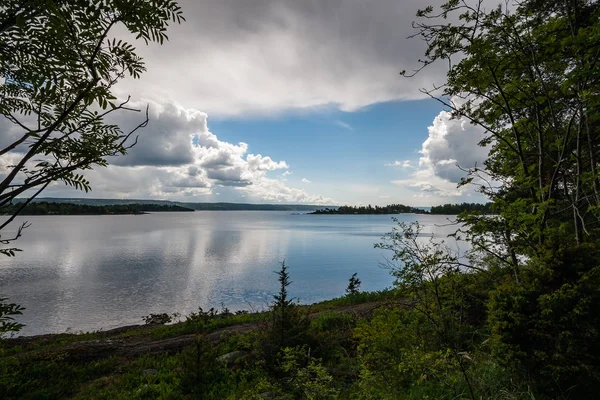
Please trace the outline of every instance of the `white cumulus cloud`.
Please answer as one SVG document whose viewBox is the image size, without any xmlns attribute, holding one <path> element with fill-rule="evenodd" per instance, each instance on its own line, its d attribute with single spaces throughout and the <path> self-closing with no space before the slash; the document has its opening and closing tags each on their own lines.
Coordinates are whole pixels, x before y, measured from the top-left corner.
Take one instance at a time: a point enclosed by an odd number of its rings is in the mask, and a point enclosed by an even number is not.
<svg viewBox="0 0 600 400">
<path fill-rule="evenodd" d="M 440 202 L 445 198 L 450 197 L 473 196 L 473 187 L 456 187 L 461 179 L 467 175 L 463 169 L 468 169 L 477 166 L 481 167 L 486 159 L 490 148 L 479 146 L 479 142 L 484 138 L 485 130 L 481 127 L 470 124 L 466 118 L 453 119 L 448 111 L 441 111 L 435 118 L 428 128 L 428 138 L 423 142 L 420 152 L 419 167 L 414 170 L 409 178 L 391 181 L 396 185 L 413 192 L 413 196 L 430 198 L 434 202 Z M 409 162 L 394 161 L 386 166 L 411 166 Z"/>
<path fill-rule="evenodd" d="M 228 196 L 227 201 L 255 201 L 296 202 L 322 204 L 335 204 L 334 200 L 317 195 L 311 195 L 303 190 L 290 187 L 283 181 L 269 177 L 269 173 L 284 170 L 283 176 L 287 176 L 289 165 L 283 160 L 275 160 L 270 156 L 248 152 L 250 146 L 245 142 L 231 143 L 221 140 L 208 129 L 207 114 L 193 109 L 187 109 L 172 103 L 159 104 L 151 103 L 150 120 L 148 127 L 142 130 L 137 144 L 124 156 L 112 158 L 108 167 L 95 169 L 86 173 L 94 191 L 90 194 L 96 197 L 147 198 L 195 201 L 207 201 L 218 192 L 223 199 Z M 113 121 L 126 129 L 139 123 L 140 114 L 122 112 L 112 117 Z M 80 196 L 80 192 L 67 191 L 62 185 L 53 185 L 44 194 L 48 196 Z"/>
<path fill-rule="evenodd" d="M 414 167 L 409 160 L 399 161 L 397 160 L 390 163 L 386 163 L 385 166 L 388 167 L 397 167 L 410 168 L 414 168 Z"/>
<path fill-rule="evenodd" d="M 428 129 L 428 137 L 423 144 L 420 151 L 422 155 L 419 162 L 420 166 L 433 169 L 435 175 L 452 182 L 459 183 L 461 178 L 465 176 L 465 172 L 461 170 L 475 167 L 476 165 L 482 166 L 490 149 L 477 145 L 484 137 L 484 129 L 470 123 L 466 118 L 452 119 L 450 113 L 446 111 L 441 111 Z"/>
</svg>

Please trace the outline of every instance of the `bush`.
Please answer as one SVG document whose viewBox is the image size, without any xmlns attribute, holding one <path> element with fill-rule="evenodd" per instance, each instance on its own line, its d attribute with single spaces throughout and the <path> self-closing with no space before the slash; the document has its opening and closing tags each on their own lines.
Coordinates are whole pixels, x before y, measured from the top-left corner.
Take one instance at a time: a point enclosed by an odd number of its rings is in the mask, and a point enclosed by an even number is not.
<svg viewBox="0 0 600 400">
<path fill-rule="evenodd" d="M 183 392 L 193 394 L 196 398 L 207 399 L 219 399 L 224 398 L 230 391 L 231 381 L 232 377 L 224 363 L 216 362 L 218 355 L 218 347 L 202 338 L 197 338 L 194 346 L 187 350 L 183 355 L 183 364 L 184 374 L 181 383 Z"/>
<path fill-rule="evenodd" d="M 310 357 L 310 350 L 305 346 L 300 347 L 282 349 L 282 362 L 281 366 L 282 370 L 286 375 L 284 388 L 286 392 L 297 398 L 309 400 L 334 400 L 339 398 L 339 391 L 334 387 L 333 378 L 321 364 L 321 360 Z"/>
<path fill-rule="evenodd" d="M 311 321 L 309 332 L 313 346 L 313 352 L 316 356 L 326 360 L 327 365 L 339 363 L 345 359 L 355 355 L 355 341 L 353 337 L 353 330 L 356 324 L 356 317 L 348 313 L 344 313 L 332 311 L 328 311 L 320 314 Z"/>
<path fill-rule="evenodd" d="M 506 365 L 531 377 L 539 389 L 554 397 L 593 397 L 600 389 L 600 273 L 600 253 L 592 246 L 582 246 L 573 249 L 562 251 L 559 258 L 547 263 L 531 262 L 521 274 L 518 282 L 509 276 L 492 294 L 489 306 L 490 310 L 489 323 L 493 332 L 492 341 L 494 354 Z"/>
</svg>

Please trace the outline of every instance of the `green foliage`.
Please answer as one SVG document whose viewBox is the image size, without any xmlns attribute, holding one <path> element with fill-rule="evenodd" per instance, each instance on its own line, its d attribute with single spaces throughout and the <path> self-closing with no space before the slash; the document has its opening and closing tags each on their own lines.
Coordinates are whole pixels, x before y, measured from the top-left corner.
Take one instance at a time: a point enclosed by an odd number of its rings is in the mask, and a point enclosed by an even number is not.
<svg viewBox="0 0 600 400">
<path fill-rule="evenodd" d="M 396 399 L 409 398 L 418 398 L 417 395 L 437 396 L 435 394 L 446 393 L 451 397 L 461 398 L 469 396 L 469 391 L 450 350 L 441 348 L 435 342 L 436 331 L 426 323 L 426 317 L 419 313 L 395 310 L 382 310 L 371 321 L 360 323 L 356 331 L 359 342 L 359 352 L 362 366 L 359 386 L 364 398 Z"/>
<path fill-rule="evenodd" d="M 553 265 L 532 265 L 521 273 L 519 284 L 509 277 L 493 292 L 489 303 L 493 350 L 497 358 L 516 371 L 522 371 L 533 378 L 540 385 L 539 390 L 554 396 L 593 397 L 600 386 L 600 345 L 598 339 L 600 323 L 600 270 L 600 254 L 596 248 L 588 245 L 559 253 Z"/>
<path fill-rule="evenodd" d="M 394 204 L 382 207 L 378 206 L 372 207 L 371 205 L 365 206 L 341 206 L 337 208 L 327 208 L 314 211 L 312 214 L 388 214 L 411 213 L 418 213 L 422 214 L 427 212 L 421 209 L 416 208 L 399 204 Z"/>
<path fill-rule="evenodd" d="M 474 342 L 469 350 L 458 353 L 459 360 L 451 349 L 442 347 L 437 343 L 435 330 L 423 314 L 415 311 L 392 309 L 382 309 L 369 321 L 360 321 L 355 331 L 355 335 L 359 342 L 358 351 L 361 368 L 359 380 L 356 385 L 356 398 L 369 399 L 471 398 L 474 393 L 476 398 L 495 399 L 532 399 L 532 394 L 524 383 L 519 381 L 488 354 L 482 350 L 480 345 Z M 465 370 L 469 377 L 469 383 L 465 379 Z"/>
<path fill-rule="evenodd" d="M 145 212 L 191 212 L 194 210 L 172 204 L 159 205 L 161 204 L 136 204 L 116 205 L 96 206 L 80 204 L 45 202 L 32 202 L 18 212 L 21 215 L 96 215 L 119 214 L 141 214 Z M 20 203 L 5 207 L 2 211 L 4 214 L 11 215 L 20 209 Z"/>
<path fill-rule="evenodd" d="M 321 360 L 310 357 L 310 351 L 306 346 L 291 348 L 287 347 L 282 350 L 282 359 L 281 368 L 286 376 L 283 383 L 286 393 L 291 394 L 295 398 L 299 398 L 309 400 L 334 400 L 339 399 L 339 391 L 334 387 L 333 378 L 321 364 Z"/>
<path fill-rule="evenodd" d="M 146 325 L 164 325 L 169 323 L 173 321 L 173 316 L 170 315 L 166 313 L 163 313 L 159 314 L 152 314 L 145 316 L 142 317 L 142 319 Z"/>
<path fill-rule="evenodd" d="M 458 215 L 464 212 L 471 213 L 491 214 L 491 203 L 482 204 L 476 203 L 468 203 L 464 202 L 459 204 L 447 204 L 436 206 L 431 207 L 430 212 L 431 214 L 454 215 Z"/>
<path fill-rule="evenodd" d="M 180 7 L 174 0 L 158 0 L 150 2 L 143 0 L 70 1 L 38 0 L 31 1 L 7 0 L 0 5 L 0 81 L 0 117 L 12 124 L 17 134 L 9 138 L 6 147 L 0 149 L 0 156 L 15 160 L 0 180 L 0 214 L 7 213 L 11 216 L 0 224 L 0 245 L 5 246 L 18 239 L 28 224 L 24 222 L 11 237 L 6 235 L 6 229 L 20 212 L 51 183 L 59 181 L 78 190 L 90 191 L 90 184 L 80 171 L 90 169 L 94 166 L 106 166 L 108 157 L 125 154 L 135 142 L 128 139 L 137 131 L 147 125 L 149 115 L 133 130 L 125 132 L 117 125 L 106 123 L 105 118 L 117 110 L 136 111 L 127 106 L 130 98 L 118 100 L 112 91 L 114 85 L 125 77 L 139 78 L 145 68 L 133 45 L 111 37 L 111 31 L 119 26 L 146 42 L 162 43 L 167 39 L 166 30 L 170 23 L 179 23 L 184 20 Z M 0 254 L 13 257 L 19 249 L 12 247 L 2 247 Z M 24 194 L 31 196 L 21 204 L 13 206 L 11 201 Z M 19 324 L 1 322 L 2 326 L 13 331 L 19 330 Z"/>
<path fill-rule="evenodd" d="M 45 359 L 39 360 L 34 363 L 29 363 L 25 360 L 14 357 L 3 358 L 0 362 L 0 398 L 7 399 L 56 399 L 69 397 L 76 391 L 77 385 L 100 377 L 111 372 L 115 363 L 115 359 L 107 359 L 82 365 L 71 364 L 64 362 L 60 353 L 51 354 Z"/>
<path fill-rule="evenodd" d="M 278 344 L 279 348 L 283 348 L 292 345 L 299 335 L 303 335 L 308 325 L 308 321 L 301 313 L 296 304 L 294 299 L 289 297 L 287 288 L 291 283 L 290 276 L 285 261 L 281 263 L 281 269 L 275 273 L 278 275 L 279 289 L 278 294 L 274 295 L 274 302 L 271 306 L 273 317 L 272 332 L 273 338 Z"/>
<path fill-rule="evenodd" d="M 182 384 L 183 392 L 192 394 L 195 398 L 208 399 L 215 399 L 224 398 L 229 391 L 230 381 L 232 377 L 225 365 L 216 361 L 218 354 L 218 347 L 199 337 L 192 348 L 187 350 L 183 357 L 183 366 L 185 373 L 182 380 Z"/>
<path fill-rule="evenodd" d="M 278 276 L 279 288 L 279 292 L 274 296 L 274 302 L 270 305 L 271 321 L 267 324 L 264 327 L 259 345 L 261 355 L 266 361 L 267 367 L 273 370 L 278 369 L 281 361 L 279 354 L 282 349 L 286 347 L 293 347 L 302 343 L 306 338 L 307 331 L 309 326 L 309 320 L 295 302 L 293 298 L 290 298 L 287 289 L 291 282 L 287 266 L 283 261 L 280 270 L 275 272 Z"/>
<path fill-rule="evenodd" d="M 357 322 L 357 318 L 348 313 L 343 313 L 335 311 L 325 311 L 317 316 L 310 322 L 309 333 L 312 354 L 325 360 L 328 365 L 337 365 L 339 369 L 350 358 L 355 356 L 356 343 L 353 337 L 353 330 Z"/>
<path fill-rule="evenodd" d="M 349 295 L 355 295 L 359 293 L 360 293 L 360 289 L 361 281 L 357 276 L 357 273 L 354 273 L 349 280 L 348 285 L 346 289 L 346 294 Z"/>
<path fill-rule="evenodd" d="M 389 266 L 390 271 L 396 278 L 396 284 L 403 294 L 413 299 L 414 303 L 414 309 L 426 316 L 428 321 L 432 323 L 442 346 L 461 347 L 462 337 L 469 328 L 465 316 L 468 311 L 468 305 L 466 289 L 462 282 L 464 274 L 476 271 L 485 274 L 480 268 L 463 263 L 460 259 L 460 255 L 456 254 L 441 241 L 433 239 L 423 240 L 421 236 L 422 228 L 418 223 L 407 224 L 396 220 L 398 225 L 393 227 L 392 231 L 384 236 L 384 241 L 374 246 L 393 253 Z"/>
<path fill-rule="evenodd" d="M 6 212 L 12 201 L 22 194 L 32 193 L 22 205 L 11 210 L 12 216 L 0 225 L 1 232 L 27 204 L 52 182 L 60 181 L 79 190 L 90 191 L 90 185 L 81 172 L 96 166 L 106 166 L 110 157 L 124 154 L 136 142 L 129 137 L 148 123 L 147 114 L 133 130 L 126 132 L 116 125 L 106 122 L 106 117 L 117 111 L 137 111 L 128 106 L 129 98 L 117 99 L 113 92 L 114 85 L 127 76 L 136 80 L 146 70 L 143 61 L 132 44 L 113 37 L 115 29 L 121 28 L 147 44 L 153 42 L 163 43 L 167 39 L 166 30 L 170 24 L 183 22 L 182 10 L 174 0 L 133 1 L 107 0 L 98 2 L 39 0 L 30 1 L 6 0 L 0 6 L 0 88 L 0 116 L 12 124 L 16 133 L 0 151 L 2 157 L 11 156 L 15 161 L 0 182 L 0 212 Z M 2 237 L 2 244 L 17 239 L 18 235 L 12 238 Z M 0 249 L 1 253 L 10 255 L 8 249 Z"/>
<path fill-rule="evenodd" d="M 328 300 L 312 305 L 311 308 L 315 310 L 322 310 L 329 309 L 340 306 L 346 306 L 365 303 L 368 302 L 380 302 L 391 301 L 399 296 L 398 290 L 394 288 L 388 288 L 383 290 L 373 291 L 363 291 L 353 295 L 349 295 L 347 294 L 341 297 Z"/>
<path fill-rule="evenodd" d="M 9 298 L 0 298 L 0 340 L 7 334 L 18 332 L 24 325 L 20 323 L 16 322 L 14 317 L 18 315 L 22 315 L 23 307 L 14 303 L 10 303 L 6 302 Z"/>
<path fill-rule="evenodd" d="M 462 225 L 456 235 L 471 245 L 469 262 L 481 269 L 475 275 L 492 274 L 480 296 L 488 311 L 487 321 L 480 324 L 480 334 L 492 334 L 486 343 L 495 359 L 540 392 L 553 398 L 591 398 L 600 388 L 600 364 L 597 359 L 600 320 L 594 304 L 598 304 L 598 279 L 600 232 L 600 202 L 599 143 L 600 103 L 598 99 L 598 54 L 600 50 L 600 3 L 596 0 L 530 0 L 488 8 L 478 1 L 473 4 L 451 0 L 436 9 L 430 6 L 418 13 L 417 33 L 428 44 L 422 67 L 440 61 L 448 66 L 447 81 L 439 94 L 423 91 L 446 105 L 454 117 L 466 119 L 486 130 L 481 142 L 491 150 L 484 165 L 469 169 L 461 185 L 474 185 L 491 200 L 490 215 L 466 211 L 457 218 Z M 435 275 L 424 282 L 419 282 L 419 269 L 410 263 L 400 276 L 408 291 L 414 293 L 416 288 L 445 286 L 457 274 L 444 270 L 442 282 Z M 416 303 L 437 313 L 444 308 L 438 304 L 431 310 L 418 298 Z M 437 263 L 445 257 L 434 252 L 431 261 Z"/>
<path fill-rule="evenodd" d="M 237 311 L 234 313 L 226 313 L 212 308 L 206 311 L 201 308 L 197 312 L 193 312 L 186 316 L 184 321 L 168 325 L 161 325 L 152 330 L 151 334 L 153 338 L 158 339 L 171 337 L 175 335 L 209 333 L 221 328 L 239 324 L 251 324 L 264 323 L 273 317 L 268 313 L 249 313 L 243 310 Z"/>
</svg>

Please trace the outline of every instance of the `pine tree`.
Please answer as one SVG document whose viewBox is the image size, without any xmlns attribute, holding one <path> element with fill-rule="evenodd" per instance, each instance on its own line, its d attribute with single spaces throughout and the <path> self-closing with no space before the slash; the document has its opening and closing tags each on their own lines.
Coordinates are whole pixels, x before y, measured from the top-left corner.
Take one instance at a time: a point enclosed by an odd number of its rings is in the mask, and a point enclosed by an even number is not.
<svg viewBox="0 0 600 400">
<path fill-rule="evenodd" d="M 348 285 L 346 289 L 346 294 L 349 295 L 354 295 L 359 293 L 360 291 L 361 280 L 357 277 L 357 273 L 355 272 L 351 277 L 349 280 Z"/>
<path fill-rule="evenodd" d="M 287 288 L 291 283 L 287 265 L 286 267 L 285 261 L 282 261 L 280 270 L 275 272 L 278 276 L 278 280 L 280 287 L 278 294 L 273 296 L 275 301 L 273 305 L 274 327 L 279 328 L 280 334 L 280 343 L 282 347 L 285 340 L 285 332 L 289 329 L 291 324 L 290 317 L 294 303 L 294 298 L 289 298 Z"/>
</svg>

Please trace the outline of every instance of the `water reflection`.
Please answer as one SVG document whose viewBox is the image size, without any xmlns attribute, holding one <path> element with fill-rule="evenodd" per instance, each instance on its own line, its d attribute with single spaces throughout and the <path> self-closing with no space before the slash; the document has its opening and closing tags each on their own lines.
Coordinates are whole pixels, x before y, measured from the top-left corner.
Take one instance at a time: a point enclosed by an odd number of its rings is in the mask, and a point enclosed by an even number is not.
<svg viewBox="0 0 600 400">
<path fill-rule="evenodd" d="M 358 272 L 365 290 L 382 289 L 394 281 L 387 271 L 377 267 L 384 255 L 372 245 L 393 226 L 389 216 L 332 216 L 294 215 L 284 212 L 197 212 L 192 214 L 160 213 L 141 216 L 72 216 L 28 217 L 33 224 L 18 244 L 25 251 L 13 259 L 0 258 L 0 293 L 27 308 L 21 322 L 27 323 L 24 334 L 101 329 L 141 322 L 141 316 L 154 312 L 179 312 L 185 315 L 200 306 L 207 308 L 223 304 L 232 309 L 248 308 L 248 304 L 261 309 L 276 289 L 276 277 L 273 273 L 284 258 L 290 267 L 294 284 L 290 287 L 291 295 L 298 297 L 304 302 L 312 302 L 342 295 L 351 273 Z M 434 225 L 448 222 L 442 217 L 405 215 L 400 217 L 409 222 L 418 218 L 433 234 L 443 236 L 453 230 Z"/>
</svg>

